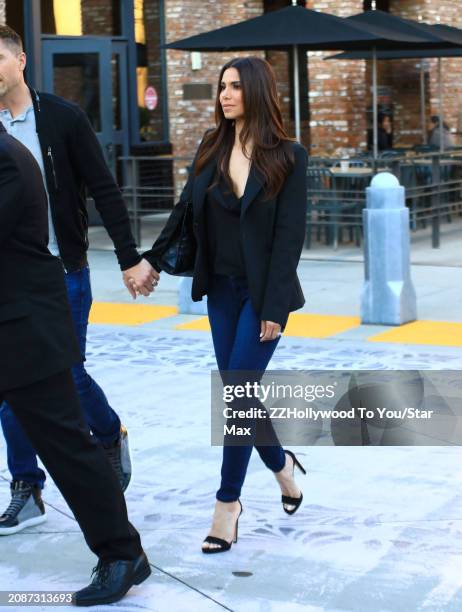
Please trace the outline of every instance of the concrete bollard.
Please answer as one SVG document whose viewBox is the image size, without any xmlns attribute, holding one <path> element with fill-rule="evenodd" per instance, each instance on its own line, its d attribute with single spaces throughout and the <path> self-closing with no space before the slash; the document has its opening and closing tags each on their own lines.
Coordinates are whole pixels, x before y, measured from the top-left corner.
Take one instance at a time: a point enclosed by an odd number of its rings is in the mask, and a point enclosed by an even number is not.
<svg viewBox="0 0 462 612">
<path fill-rule="evenodd" d="M 415 320 L 417 316 L 416 296 L 410 274 L 410 245 L 409 210 L 405 205 L 405 190 L 393 174 L 384 172 L 375 176 L 366 191 L 367 199 L 367 207 L 363 213 L 365 268 L 365 279 L 361 299 L 361 322 L 365 324 L 400 325 Z"/>
<path fill-rule="evenodd" d="M 178 305 L 180 314 L 186 314 L 207 315 L 207 296 L 203 297 L 202 301 L 198 302 L 193 302 L 191 297 L 192 277 L 182 277 L 179 282 L 178 295 Z"/>
</svg>

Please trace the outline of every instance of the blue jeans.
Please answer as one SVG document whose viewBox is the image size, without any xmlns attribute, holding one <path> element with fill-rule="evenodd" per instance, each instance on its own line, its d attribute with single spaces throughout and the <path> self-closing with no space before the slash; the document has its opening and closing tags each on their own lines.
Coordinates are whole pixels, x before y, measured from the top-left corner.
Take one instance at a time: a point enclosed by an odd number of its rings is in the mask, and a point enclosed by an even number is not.
<svg viewBox="0 0 462 612">
<path fill-rule="evenodd" d="M 258 382 L 261 378 L 280 339 L 260 343 L 261 320 L 252 307 L 246 280 L 242 279 L 216 275 L 211 278 L 208 294 L 207 306 L 217 364 L 224 382 L 237 382 L 237 378 L 245 371 L 246 381 L 239 380 L 239 384 L 245 384 L 250 376 L 250 382 Z M 225 502 L 235 501 L 239 498 L 254 444 L 265 465 L 274 472 L 282 470 L 285 464 L 285 455 L 269 419 L 247 419 L 232 423 L 251 428 L 251 445 L 234 445 L 225 443 L 223 449 L 223 459 L 221 473 L 221 484 L 216 496 L 218 500 Z M 241 401 L 239 408 L 246 408 Z"/>
<path fill-rule="evenodd" d="M 104 392 L 86 371 L 84 366 L 88 320 L 92 302 L 89 267 L 65 275 L 69 301 L 82 356 L 82 361 L 72 368 L 73 379 L 78 393 L 81 406 L 88 425 L 97 439 L 104 443 L 114 442 L 120 434 L 120 418 L 110 406 Z M 0 419 L 7 446 L 7 457 L 8 467 L 14 480 L 20 480 L 43 487 L 46 477 L 44 471 L 38 467 L 36 453 L 8 404 L 4 402 L 0 407 Z"/>
</svg>

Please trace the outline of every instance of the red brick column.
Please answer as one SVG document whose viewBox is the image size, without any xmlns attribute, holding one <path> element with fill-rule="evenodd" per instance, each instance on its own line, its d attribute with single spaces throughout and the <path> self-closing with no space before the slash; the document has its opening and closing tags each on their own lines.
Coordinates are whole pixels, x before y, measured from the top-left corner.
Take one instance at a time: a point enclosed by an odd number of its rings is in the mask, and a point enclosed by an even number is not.
<svg viewBox="0 0 462 612">
<path fill-rule="evenodd" d="M 105 36 L 113 36 L 113 26 L 112 3 L 105 0 L 82 0 L 81 5 L 82 27 L 82 34 L 91 34 Z"/>
<path fill-rule="evenodd" d="M 309 52 L 309 90 L 311 117 L 311 154 L 316 155 L 341 155 L 346 148 L 352 155 L 357 149 L 366 147 L 366 87 L 365 76 L 366 70 L 364 61 L 326 61 L 322 59 L 336 52 Z M 346 17 L 363 11 L 363 0 L 312 0 L 307 3 L 308 8 Z"/>
</svg>

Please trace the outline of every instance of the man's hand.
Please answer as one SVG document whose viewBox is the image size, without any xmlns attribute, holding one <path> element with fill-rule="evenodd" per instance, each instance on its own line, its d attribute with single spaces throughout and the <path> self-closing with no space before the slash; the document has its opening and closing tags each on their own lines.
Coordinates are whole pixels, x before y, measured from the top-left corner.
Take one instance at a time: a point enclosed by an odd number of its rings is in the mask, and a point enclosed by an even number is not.
<svg viewBox="0 0 462 612">
<path fill-rule="evenodd" d="M 277 323 L 270 321 L 261 321 L 261 327 L 260 342 L 264 342 L 274 340 L 278 338 L 281 334 L 281 326 Z"/>
<path fill-rule="evenodd" d="M 135 299 L 139 293 L 147 298 L 157 285 L 160 278 L 159 274 L 146 259 L 142 259 L 137 265 L 123 271 L 123 281 L 133 299 Z"/>
</svg>

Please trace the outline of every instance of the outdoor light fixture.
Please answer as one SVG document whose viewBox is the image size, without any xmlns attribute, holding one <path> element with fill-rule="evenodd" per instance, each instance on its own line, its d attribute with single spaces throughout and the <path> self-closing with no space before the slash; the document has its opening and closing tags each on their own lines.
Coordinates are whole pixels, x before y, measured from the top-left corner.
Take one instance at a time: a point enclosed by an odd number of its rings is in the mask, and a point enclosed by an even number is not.
<svg viewBox="0 0 462 612">
<path fill-rule="evenodd" d="M 202 67 L 201 52 L 196 51 L 192 51 L 194 52 L 191 52 L 191 66 L 192 70 L 200 70 Z"/>
</svg>

